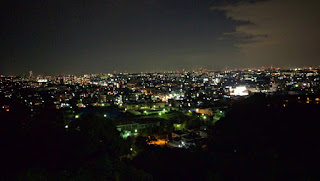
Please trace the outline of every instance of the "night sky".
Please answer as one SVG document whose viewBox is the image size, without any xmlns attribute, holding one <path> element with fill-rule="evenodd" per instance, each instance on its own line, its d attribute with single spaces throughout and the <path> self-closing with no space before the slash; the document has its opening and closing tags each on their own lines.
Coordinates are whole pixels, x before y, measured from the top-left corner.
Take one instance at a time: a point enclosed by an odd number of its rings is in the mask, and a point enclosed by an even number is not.
<svg viewBox="0 0 320 181">
<path fill-rule="evenodd" d="M 11 0 L 2 0 L 0 4 L 1 28 L 1 59 L 0 74 L 27 74 L 31 70 L 37 74 L 54 74 L 116 72 L 134 72 L 178 70 L 196 68 L 205 68 L 218 70 L 225 68 L 267 66 L 318 66 L 320 62 L 320 0 L 275 0 L 253 1 L 215 0 L 93 0 L 84 1 L 76 0 L 31 0 L 27 1 Z"/>
</svg>

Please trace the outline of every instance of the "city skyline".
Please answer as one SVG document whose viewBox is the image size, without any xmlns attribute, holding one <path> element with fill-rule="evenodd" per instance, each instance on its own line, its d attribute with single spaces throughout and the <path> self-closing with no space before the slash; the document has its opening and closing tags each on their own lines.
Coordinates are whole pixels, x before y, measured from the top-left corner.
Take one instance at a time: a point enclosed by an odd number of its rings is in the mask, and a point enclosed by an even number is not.
<svg viewBox="0 0 320 181">
<path fill-rule="evenodd" d="M 33 77 L 50 76 L 66 76 L 77 75 L 81 76 L 92 75 L 107 75 L 128 74 L 150 74 L 155 73 L 160 74 L 165 73 L 197 73 L 201 72 L 205 73 L 212 72 L 220 72 L 241 71 L 256 71 L 275 70 L 273 71 L 279 70 L 283 71 L 287 70 L 290 71 L 311 70 L 316 70 L 320 68 L 320 66 L 314 66 L 292 67 L 279 67 L 271 66 L 265 67 L 261 66 L 263 67 L 247 67 L 239 68 L 241 67 L 230 68 L 226 67 L 221 69 L 214 69 L 198 68 L 182 69 L 184 68 L 177 70 L 168 70 L 150 71 L 130 72 L 126 70 L 122 72 L 121 71 L 117 71 L 101 72 L 85 72 L 63 73 L 56 73 L 46 74 L 32 71 L 24 72 L 20 74 L 0 74 L 0 77 L 11 76 Z"/>
</svg>

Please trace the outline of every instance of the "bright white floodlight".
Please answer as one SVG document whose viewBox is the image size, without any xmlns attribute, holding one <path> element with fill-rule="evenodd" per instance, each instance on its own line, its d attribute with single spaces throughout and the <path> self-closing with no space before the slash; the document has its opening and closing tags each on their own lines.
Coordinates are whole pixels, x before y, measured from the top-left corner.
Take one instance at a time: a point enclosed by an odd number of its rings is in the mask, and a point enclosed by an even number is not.
<svg viewBox="0 0 320 181">
<path fill-rule="evenodd" d="M 237 87 L 235 89 L 231 89 L 230 95 L 241 96 L 247 96 L 249 94 L 248 91 L 245 86 L 241 86 Z"/>
</svg>

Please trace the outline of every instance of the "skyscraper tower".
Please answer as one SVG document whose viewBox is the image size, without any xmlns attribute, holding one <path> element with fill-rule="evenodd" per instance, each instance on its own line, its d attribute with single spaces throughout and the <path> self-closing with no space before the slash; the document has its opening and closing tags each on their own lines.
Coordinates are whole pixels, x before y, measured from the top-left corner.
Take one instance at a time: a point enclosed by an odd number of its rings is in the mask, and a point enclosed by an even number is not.
<svg viewBox="0 0 320 181">
<path fill-rule="evenodd" d="M 29 71 L 29 77 L 32 78 L 33 74 L 33 72 L 31 71 Z"/>
</svg>

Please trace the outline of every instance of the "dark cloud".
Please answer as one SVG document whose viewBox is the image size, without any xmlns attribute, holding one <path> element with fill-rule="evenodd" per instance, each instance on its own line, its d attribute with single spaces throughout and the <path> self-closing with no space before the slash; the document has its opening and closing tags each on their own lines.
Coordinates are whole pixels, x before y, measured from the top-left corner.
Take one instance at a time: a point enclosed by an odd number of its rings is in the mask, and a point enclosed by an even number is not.
<svg viewBox="0 0 320 181">
<path fill-rule="evenodd" d="M 232 41 L 217 41 L 218 37 L 224 32 L 232 30 L 232 25 L 222 13 L 210 10 L 211 0 L 196 1 L 192 0 L 174 0 L 170 1 L 154 0 L 118 0 L 96 1 L 64 1 L 60 0 L 50 1 L 32 0 L 34 1 L 2 1 L 3 12 L 1 16 L 3 31 L 1 45 L 5 53 L 0 55 L 4 63 L 0 69 L 0 73 L 27 73 L 31 70 L 36 73 L 88 73 L 122 71 L 126 70 L 130 72 L 167 70 L 174 70 L 184 68 L 202 67 L 223 68 L 226 62 L 232 63 Z"/>
</svg>

